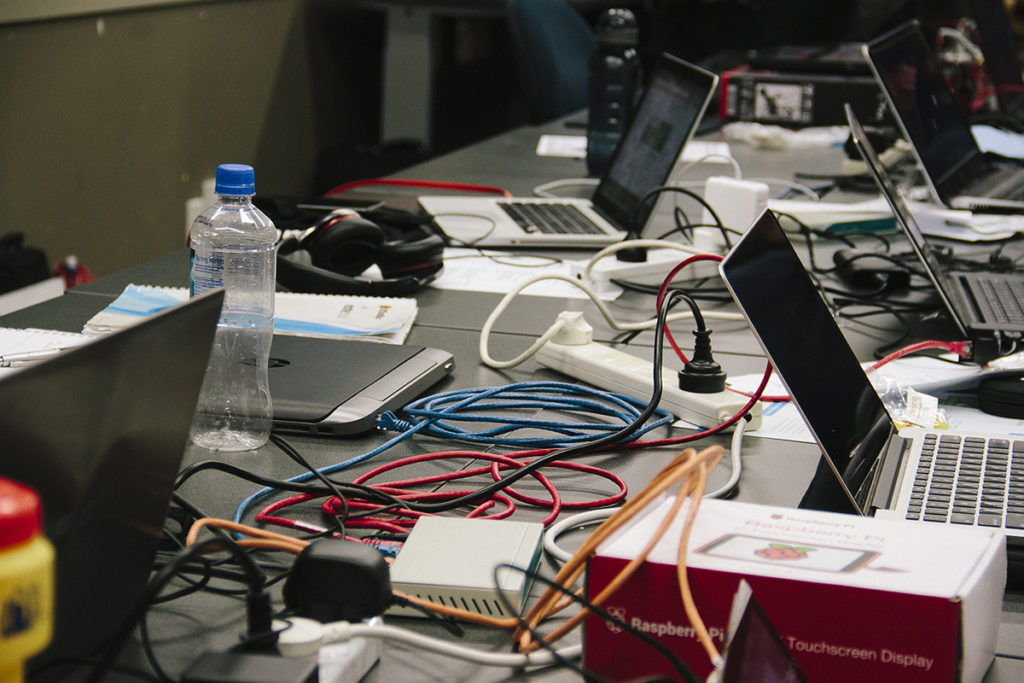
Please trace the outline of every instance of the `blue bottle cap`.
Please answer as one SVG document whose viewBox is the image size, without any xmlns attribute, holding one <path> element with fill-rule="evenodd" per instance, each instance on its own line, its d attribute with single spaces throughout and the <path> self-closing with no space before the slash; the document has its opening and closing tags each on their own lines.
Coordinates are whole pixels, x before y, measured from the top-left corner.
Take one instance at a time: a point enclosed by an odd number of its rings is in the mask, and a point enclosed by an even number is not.
<svg viewBox="0 0 1024 683">
<path fill-rule="evenodd" d="M 216 181 L 215 190 L 216 194 L 231 195 L 251 195 L 255 194 L 254 170 L 252 166 L 241 164 L 220 164 L 217 169 L 215 177 Z"/>
</svg>

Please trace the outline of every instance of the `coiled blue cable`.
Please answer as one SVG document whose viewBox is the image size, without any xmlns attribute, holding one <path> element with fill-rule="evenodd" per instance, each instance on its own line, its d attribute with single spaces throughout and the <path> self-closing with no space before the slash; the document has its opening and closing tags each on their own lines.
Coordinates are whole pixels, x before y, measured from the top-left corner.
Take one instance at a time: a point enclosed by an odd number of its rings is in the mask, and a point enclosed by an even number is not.
<svg viewBox="0 0 1024 683">
<path fill-rule="evenodd" d="M 614 432 L 636 420 L 641 414 L 646 404 L 630 397 L 575 384 L 556 382 L 527 382 L 498 387 L 476 388 L 444 392 L 414 401 L 404 408 L 409 420 L 385 420 L 380 423 L 384 429 L 403 430 L 418 428 L 422 434 L 473 443 L 514 447 L 542 447 L 559 448 L 588 441 L 605 434 Z M 528 412 L 534 414 L 540 410 L 567 413 L 587 413 L 610 419 L 600 422 L 569 421 L 523 416 Z M 629 437 L 634 439 L 651 430 L 662 426 L 673 418 L 668 412 L 658 409 L 659 418 L 643 426 Z M 549 434 L 533 435 L 514 435 L 523 430 L 544 430 Z M 486 426 L 475 431 L 459 425 Z"/>
<path fill-rule="evenodd" d="M 444 392 L 414 401 L 403 409 L 412 419 L 404 420 L 389 412 L 378 417 L 378 428 L 399 432 L 395 437 L 368 452 L 318 470 L 325 475 L 354 466 L 374 457 L 418 433 L 479 444 L 542 448 L 561 448 L 571 444 L 579 444 L 619 430 L 635 421 L 646 407 L 646 403 L 627 396 L 580 385 L 558 382 L 526 382 L 494 387 L 484 387 Z M 602 422 L 573 422 L 510 416 L 508 410 L 529 410 L 534 412 L 540 410 L 585 412 L 613 419 Z M 278 490 L 267 486 L 243 499 L 233 515 L 233 521 L 241 522 L 246 511 L 259 500 Z M 672 421 L 673 415 L 660 408 L 654 412 L 660 417 L 638 428 L 628 438 L 635 439 Z M 550 431 L 558 436 L 511 436 L 512 432 L 529 429 Z M 455 422 L 493 424 L 497 426 L 475 432 L 456 426 Z M 286 479 L 289 483 L 302 482 L 315 477 L 311 471 Z M 471 407 L 476 411 L 506 411 L 492 414 L 462 412 Z"/>
</svg>

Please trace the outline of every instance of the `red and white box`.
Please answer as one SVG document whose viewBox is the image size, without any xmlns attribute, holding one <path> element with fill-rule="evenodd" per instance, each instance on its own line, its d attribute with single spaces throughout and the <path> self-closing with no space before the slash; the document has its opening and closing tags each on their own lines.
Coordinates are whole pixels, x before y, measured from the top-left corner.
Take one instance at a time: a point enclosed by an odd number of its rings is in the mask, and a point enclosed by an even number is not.
<svg viewBox="0 0 1024 683">
<path fill-rule="evenodd" d="M 1005 538 L 998 530 L 901 521 L 707 499 L 701 504 L 688 546 L 688 577 L 695 603 L 718 648 L 722 650 L 731 606 L 741 578 L 750 583 L 753 593 L 809 680 L 835 683 L 873 681 L 941 681 L 972 683 L 981 681 L 994 656 L 1006 576 Z M 686 506 L 637 572 L 604 605 L 606 610 L 669 648 L 701 678 L 707 678 L 713 666 L 684 613 L 675 566 Z M 613 681 L 632 681 L 655 675 L 679 678 L 670 661 L 633 635 L 591 613 L 586 622 L 584 638 L 584 668 Z M 602 544 L 588 565 L 587 597 L 594 598 L 647 543 L 670 510 L 672 501 L 666 499 Z"/>
</svg>

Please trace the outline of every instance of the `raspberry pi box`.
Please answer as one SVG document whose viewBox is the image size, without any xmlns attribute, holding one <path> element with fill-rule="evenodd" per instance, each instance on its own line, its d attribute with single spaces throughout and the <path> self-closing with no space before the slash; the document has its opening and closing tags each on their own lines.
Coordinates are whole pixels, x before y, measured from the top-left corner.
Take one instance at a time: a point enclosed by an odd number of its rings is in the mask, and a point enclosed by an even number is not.
<svg viewBox="0 0 1024 683">
<path fill-rule="evenodd" d="M 981 681 L 994 656 L 1005 580 L 1005 539 L 999 531 L 755 505 L 729 501 L 707 500 L 702 503 L 688 545 L 689 581 L 698 610 L 720 650 L 739 580 L 744 579 L 811 682 L 940 681 L 971 683 Z M 684 515 L 681 511 L 641 568 L 603 605 L 609 612 L 673 650 L 703 680 L 712 668 L 684 613 L 675 569 Z M 584 666 L 611 681 L 632 681 L 655 675 L 679 678 L 667 659 L 630 633 L 591 614 L 587 619 L 584 637 Z M 593 599 L 644 546 L 671 508 L 668 499 L 606 541 L 589 561 L 586 594 Z"/>
</svg>

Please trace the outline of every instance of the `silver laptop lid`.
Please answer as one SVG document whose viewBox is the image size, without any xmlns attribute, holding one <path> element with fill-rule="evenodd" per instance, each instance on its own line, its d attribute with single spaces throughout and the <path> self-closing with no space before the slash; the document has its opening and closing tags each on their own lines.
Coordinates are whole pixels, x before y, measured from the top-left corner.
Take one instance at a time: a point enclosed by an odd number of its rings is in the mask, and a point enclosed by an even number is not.
<svg viewBox="0 0 1024 683">
<path fill-rule="evenodd" d="M 903 231 L 961 335 L 968 337 L 967 325 L 953 299 L 956 295 L 951 289 L 942 267 L 888 172 L 879 158 L 851 107 L 847 104 L 845 108 L 853 143 L 860 153 L 884 197 L 893 211 L 897 224 Z"/>
<path fill-rule="evenodd" d="M 642 230 L 656 202 L 650 201 L 643 208 L 636 205 L 644 195 L 667 181 L 685 145 L 692 137 L 715 91 L 718 81 L 716 74 L 668 54 L 662 54 L 656 63 L 643 98 L 592 198 L 594 207 L 619 228 Z M 632 225 L 635 214 L 636 226 Z"/>
<path fill-rule="evenodd" d="M 958 194 L 961 188 L 945 186 L 966 163 L 981 154 L 970 130 L 957 108 L 951 91 L 944 79 L 940 66 L 917 21 L 911 21 L 862 46 L 865 56 L 888 101 L 903 134 L 910 143 L 916 158 L 925 171 L 926 181 L 936 201 L 947 202 L 951 195 Z"/>
</svg>

